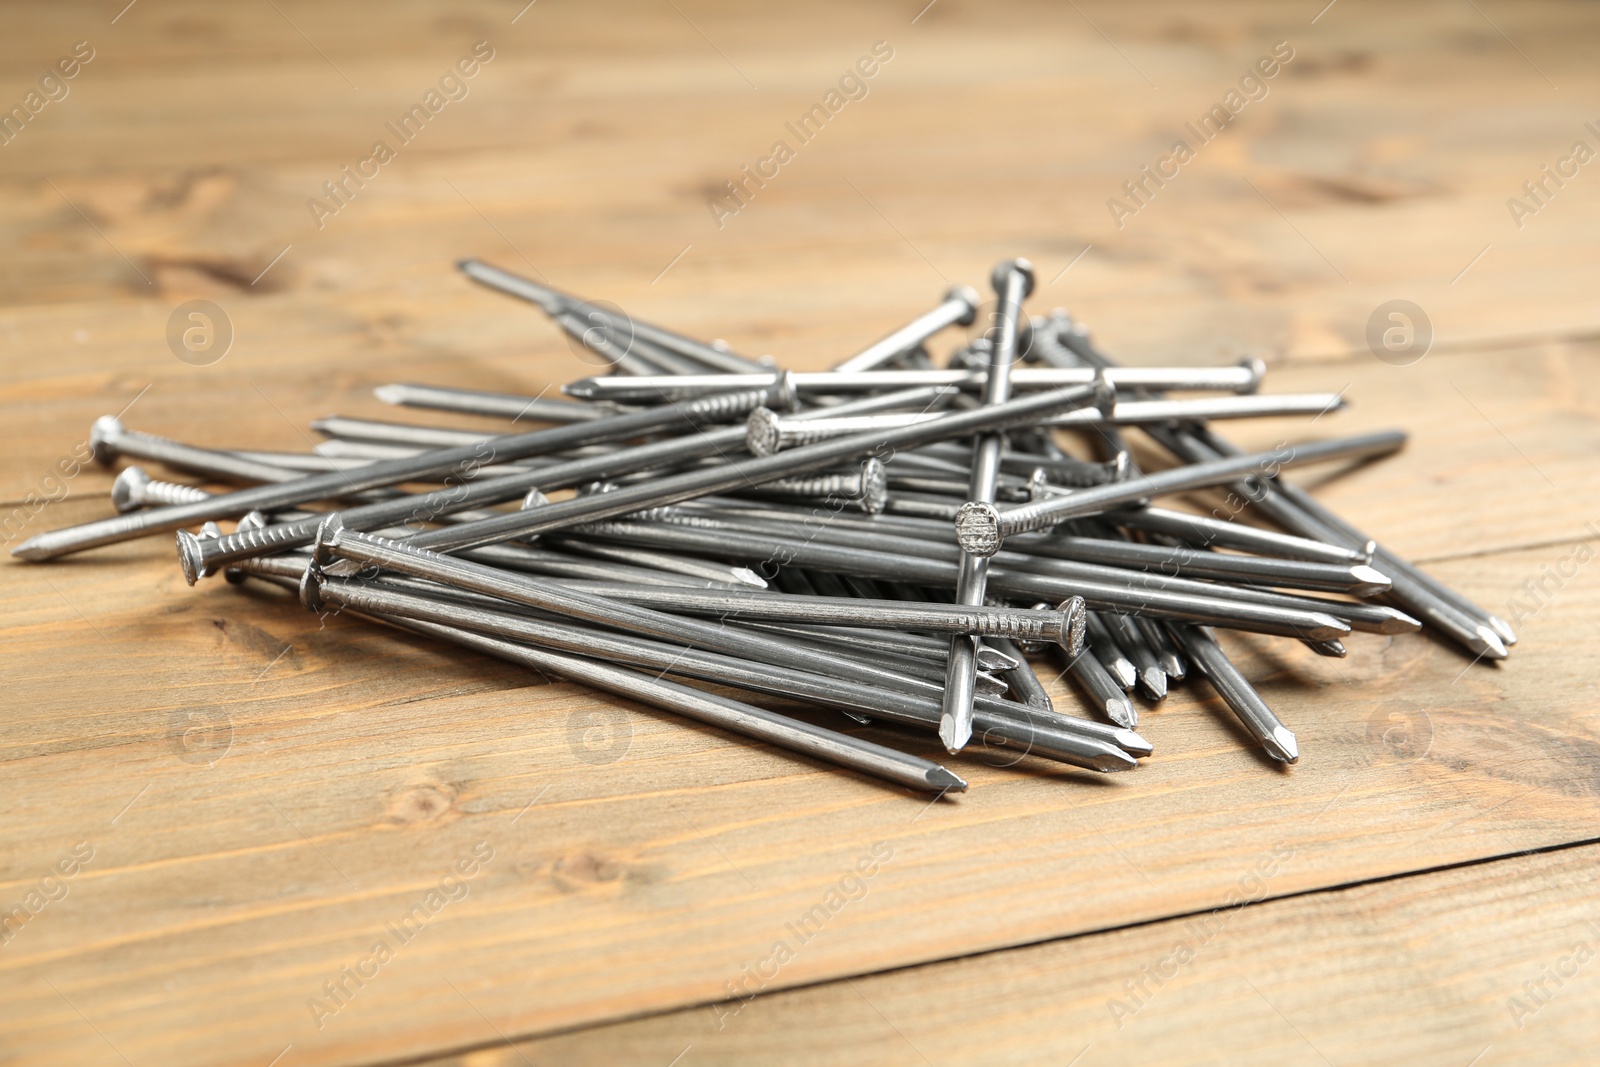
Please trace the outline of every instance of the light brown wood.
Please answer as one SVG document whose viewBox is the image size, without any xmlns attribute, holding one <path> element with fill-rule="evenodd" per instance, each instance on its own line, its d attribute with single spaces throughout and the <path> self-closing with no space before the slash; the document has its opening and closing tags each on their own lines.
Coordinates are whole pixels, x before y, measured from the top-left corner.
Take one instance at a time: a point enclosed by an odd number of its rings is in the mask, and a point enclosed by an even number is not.
<svg viewBox="0 0 1600 1067">
<path fill-rule="evenodd" d="M 1600 214 L 1588 167 L 1518 231 L 1503 201 L 1581 135 L 1595 12 L 1572 4 L 1491 13 L 1513 48 L 1470 6 L 1394 10 L 1344 0 L 1321 16 L 1275 6 L 969 7 L 943 0 L 926 11 L 844 5 L 756 13 L 708 4 L 583 9 L 479 3 L 446 13 L 354 6 L 139 4 L 123 15 L 63 5 L 9 12 L 0 57 L 11 99 L 74 40 L 93 39 L 98 56 L 0 157 L 0 293 L 0 394 L 11 442 L 0 470 L 10 540 L 109 513 L 107 471 L 48 481 L 97 416 L 124 408 L 131 426 L 213 445 L 305 449 L 307 420 L 333 412 L 447 424 L 473 421 L 385 408 L 369 389 L 395 379 L 531 392 L 589 372 L 538 314 L 461 280 L 451 261 L 475 253 L 670 325 L 808 368 L 826 366 L 926 307 L 949 281 L 982 282 L 995 258 L 1025 253 L 1040 265 L 1039 307 L 1068 302 L 1129 362 L 1211 362 L 1232 345 L 1272 358 L 1272 391 L 1345 389 L 1354 406 L 1311 427 L 1287 420 L 1237 429 L 1246 444 L 1404 426 L 1413 443 L 1381 465 L 1299 476 L 1349 518 L 1519 624 L 1523 640 L 1505 666 L 1486 668 L 1424 638 L 1355 638 L 1344 662 L 1265 638 L 1230 641 L 1242 667 L 1301 737 L 1304 764 L 1282 772 L 1254 754 L 1205 688 L 1192 684 L 1147 719 L 1157 758 L 1114 782 L 983 753 L 959 762 L 974 792 L 939 804 L 355 620 L 319 622 L 275 591 L 184 585 L 165 537 L 4 573 L 2 907 L 20 904 L 80 843 L 94 853 L 0 948 L 0 1044 L 17 1062 L 344 1063 L 426 1056 L 714 1001 L 879 843 L 894 856 L 768 986 L 769 991 L 1065 937 L 1065 967 L 1090 979 L 1105 930 L 1216 908 L 1273 841 L 1295 843 L 1269 893 L 1313 895 L 1246 913 L 1279 916 L 1329 887 L 1590 839 L 1600 811 L 1600 736 L 1591 645 L 1600 610 L 1590 551 L 1600 424 L 1591 256 Z M 1262 99 L 1119 232 L 1103 202 L 1279 38 L 1298 53 Z M 478 39 L 498 50 L 471 88 L 319 232 L 304 202 Z M 897 49 L 872 86 L 720 231 L 704 203 L 880 38 Z M 1407 368 L 1378 362 L 1361 339 L 1372 307 L 1395 296 L 1420 302 L 1439 330 L 1434 352 Z M 191 296 L 218 301 L 238 331 L 233 351 L 208 368 L 179 363 L 163 339 L 169 312 Z M 1476 868 L 1541 900 L 1594 863 L 1585 850 Z M 482 843 L 492 854 L 412 940 L 384 932 Z M 1333 1002 L 1358 983 L 1338 962 L 1364 958 L 1331 932 L 1300 996 Z M 1484 940 L 1454 943 L 1478 980 L 1506 973 L 1486 929 L 1516 910 L 1483 904 Z M 1226 1016 L 1191 999 L 1160 1042 L 1224 1032 Z M 1332 1057 L 1342 1063 L 1388 1029 L 1339 1017 Z M 603 1059 L 635 1039 L 622 1030 L 558 1047 Z M 340 972 L 366 960 L 381 937 L 394 955 L 359 989 Z M 1466 875 L 1419 878 L 1417 891 L 1477 899 Z M 854 1023 L 826 1036 L 840 1048 L 878 1037 Z M 1305 1055 L 1262 1028 L 1261 1057 Z"/>
<path fill-rule="evenodd" d="M 1250 1064 L 1534 1064 L 1591 1060 L 1600 1003 L 1600 933 L 1590 889 L 1598 849 L 1590 846 L 1250 905 L 1299 856 L 1293 842 L 1266 834 L 1257 861 L 1239 868 L 1241 905 L 1153 924 L 723 1004 L 429 1062 L 444 1065 L 664 1063 L 880 1065 L 971 1064 Z"/>
</svg>

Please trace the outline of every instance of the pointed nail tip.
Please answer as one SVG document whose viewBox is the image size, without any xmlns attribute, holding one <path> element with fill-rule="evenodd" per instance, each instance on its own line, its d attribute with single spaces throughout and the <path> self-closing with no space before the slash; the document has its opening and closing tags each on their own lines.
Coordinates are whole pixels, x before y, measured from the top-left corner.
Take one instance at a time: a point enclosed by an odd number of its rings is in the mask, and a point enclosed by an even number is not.
<svg viewBox="0 0 1600 1067">
<path fill-rule="evenodd" d="M 1137 759 L 1130 754 L 1116 747 L 1108 747 L 1105 751 L 1099 754 L 1094 762 L 1094 769 L 1102 773 L 1112 773 L 1123 772 L 1136 769 L 1139 765 Z"/>
<path fill-rule="evenodd" d="M 1118 734 L 1116 740 L 1118 745 L 1126 752 L 1135 757 L 1150 756 L 1153 752 L 1153 744 L 1139 734 L 1131 730 L 1121 729 Z"/>
<path fill-rule="evenodd" d="M 1340 620 L 1320 612 L 1313 612 L 1313 616 L 1316 620 L 1310 635 L 1314 640 L 1336 640 L 1352 633 L 1352 628 Z"/>
<path fill-rule="evenodd" d="M 1474 649 L 1484 658 L 1499 660 L 1508 658 L 1509 651 L 1496 633 L 1486 625 L 1476 626 L 1476 632 L 1482 641 L 1482 649 Z"/>
<path fill-rule="evenodd" d="M 1297 763 L 1299 758 L 1297 739 L 1291 730 L 1281 725 L 1274 728 L 1270 736 L 1263 739 L 1263 744 L 1269 754 L 1274 758 L 1289 764 Z"/>
<path fill-rule="evenodd" d="M 1392 578 L 1368 564 L 1355 564 L 1348 569 L 1353 580 L 1357 582 L 1360 588 L 1372 590 L 1369 592 L 1356 593 L 1361 596 L 1369 596 L 1375 593 L 1389 591 L 1392 587 Z"/>
<path fill-rule="evenodd" d="M 1141 682 L 1147 694 L 1151 699 L 1159 701 L 1166 698 L 1168 691 L 1168 684 L 1166 676 L 1163 672 L 1156 670 L 1146 670 L 1141 677 Z"/>
<path fill-rule="evenodd" d="M 1506 646 L 1517 644 L 1517 636 L 1510 624 L 1496 615 L 1490 614 L 1487 618 L 1487 622 L 1494 631 L 1499 635 Z"/>
<path fill-rule="evenodd" d="M 744 567 L 733 568 L 732 574 L 736 582 L 761 589 L 769 589 L 769 584 L 752 570 Z"/>
<path fill-rule="evenodd" d="M 1138 716 L 1137 711 L 1129 700 L 1106 700 L 1105 710 L 1108 716 L 1113 722 L 1122 727 L 1131 730 L 1137 726 Z"/>
<path fill-rule="evenodd" d="M 373 395 L 382 402 L 392 405 L 399 405 L 403 402 L 404 390 L 400 386 L 392 384 L 379 385 L 373 389 Z"/>
<path fill-rule="evenodd" d="M 932 789 L 941 792 L 965 792 L 969 788 L 967 782 L 941 765 L 935 765 L 925 776 L 928 784 Z"/>
<path fill-rule="evenodd" d="M 16 558 L 31 562 L 36 562 L 49 558 L 48 548 L 41 544 L 41 538 L 36 536 L 11 549 L 11 555 Z"/>
</svg>

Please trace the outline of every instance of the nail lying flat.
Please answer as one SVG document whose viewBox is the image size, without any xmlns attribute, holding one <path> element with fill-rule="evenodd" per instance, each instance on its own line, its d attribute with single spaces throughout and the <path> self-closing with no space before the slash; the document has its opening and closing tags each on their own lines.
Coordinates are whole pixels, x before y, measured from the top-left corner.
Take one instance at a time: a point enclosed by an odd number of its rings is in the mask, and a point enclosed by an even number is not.
<svg viewBox="0 0 1600 1067">
<path fill-rule="evenodd" d="M 966 782 L 938 764 L 846 734 L 831 731 L 722 696 L 577 656 L 552 652 L 470 632 L 455 626 L 412 619 L 406 621 L 406 627 L 542 671 L 547 671 L 658 708 L 686 715 L 704 722 L 822 760 L 847 767 L 915 789 L 932 792 L 966 791 Z M 313 584 L 308 593 L 308 607 L 320 611 L 320 598 Z M 311 581 L 315 571 L 307 568 L 307 580 Z"/>
<path fill-rule="evenodd" d="M 157 533 L 168 532 L 211 519 L 233 517 L 255 509 L 268 510 L 413 480 L 454 475 L 466 479 L 484 463 L 508 461 L 590 443 L 625 439 L 652 430 L 691 427 L 710 419 L 738 417 L 773 399 L 773 390 L 785 387 L 779 384 L 739 394 L 711 396 L 705 403 L 694 402 L 611 416 L 607 419 L 494 438 L 487 442 L 432 451 L 409 457 L 376 462 L 356 470 L 298 477 L 280 484 L 257 486 L 190 504 L 149 510 L 36 536 L 13 550 L 13 554 L 32 562 Z"/>
<path fill-rule="evenodd" d="M 585 378 L 562 387 L 567 395 L 587 400 L 607 400 L 623 403 L 650 403 L 694 397 L 711 392 L 766 387 L 776 381 L 773 373 L 719 375 Z M 794 372 L 795 387 L 803 394 L 843 394 L 920 386 L 953 386 L 974 392 L 982 390 L 986 376 L 983 370 L 881 370 L 850 373 L 828 372 Z M 1260 379 L 1249 367 L 1172 368 L 1118 368 L 1105 376 L 1116 389 L 1141 387 L 1167 389 L 1252 392 Z M 1014 370 L 1012 386 L 1017 390 L 1050 389 L 1093 382 L 1098 372 L 1090 368 L 1023 368 Z"/>
<path fill-rule="evenodd" d="M 547 492 L 579 485 L 590 480 L 658 468 L 736 448 L 744 433 L 743 427 L 727 427 L 580 458 L 514 475 L 468 482 L 449 489 L 413 495 L 342 511 L 343 521 L 352 528 L 371 529 L 399 522 L 413 524 L 436 519 L 462 510 L 517 499 L 535 488 Z M 276 524 L 262 530 L 237 533 L 204 543 L 181 531 L 177 539 L 186 578 L 192 581 L 238 559 L 310 544 L 316 536 L 317 521 Z M 850 411 L 890 409 L 904 405 L 919 406 L 933 401 L 939 394 L 936 389 L 920 388 L 851 402 Z"/>
<path fill-rule="evenodd" d="M 615 410 L 602 405 L 578 404 L 563 400 L 415 383 L 391 383 L 376 387 L 373 392 L 377 399 L 387 404 L 461 413 L 508 418 L 514 421 L 564 423 L 592 421 L 616 414 Z"/>
<path fill-rule="evenodd" d="M 1193 464 L 1003 510 L 989 503 L 975 500 L 961 510 L 956 521 L 957 537 L 964 548 L 976 554 L 993 555 L 1009 536 L 1049 527 L 1071 518 L 1095 514 L 1151 496 L 1225 484 L 1240 477 L 1277 470 L 1295 464 L 1339 458 L 1365 457 L 1388 454 L 1404 446 L 1405 434 L 1394 431 L 1322 442 L 1289 446 L 1268 452 L 1247 454 Z"/>
<path fill-rule="evenodd" d="M 1290 764 L 1298 762 L 1299 756 L 1297 740 L 1265 703 L 1226 656 L 1212 634 L 1205 628 L 1179 624 L 1170 627 L 1170 631 L 1183 647 L 1190 659 L 1205 676 L 1249 732 L 1272 758 Z"/>
</svg>

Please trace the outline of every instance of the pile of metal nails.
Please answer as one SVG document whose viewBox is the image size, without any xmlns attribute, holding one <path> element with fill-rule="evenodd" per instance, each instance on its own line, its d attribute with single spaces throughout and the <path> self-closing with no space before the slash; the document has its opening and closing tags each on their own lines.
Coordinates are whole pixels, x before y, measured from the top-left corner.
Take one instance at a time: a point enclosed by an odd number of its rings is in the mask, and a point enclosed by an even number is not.
<svg viewBox="0 0 1600 1067">
<path fill-rule="evenodd" d="M 1320 655 L 1342 656 L 1351 630 L 1395 634 L 1427 627 L 1479 658 L 1503 658 L 1515 638 L 1505 623 L 1373 541 L 1278 475 L 1295 463 L 1376 458 L 1402 447 L 1404 434 L 1389 432 L 1241 452 L 1214 429 L 1218 419 L 1321 414 L 1341 406 L 1338 395 L 1259 395 L 1263 366 L 1120 368 L 1063 312 L 1028 318 L 1033 268 L 1019 259 L 995 267 L 992 312 L 972 330 L 981 298 L 970 288 L 951 289 L 934 308 L 824 373 L 796 373 L 651 325 L 473 260 L 460 265 L 478 283 L 537 304 L 568 335 L 615 371 L 566 385 L 569 401 L 409 384 L 382 385 L 377 396 L 393 404 L 546 424 L 497 434 L 331 416 L 312 425 L 328 439 L 309 454 L 208 449 L 134 431 L 102 418 L 91 436 L 97 459 L 153 461 L 207 482 L 247 485 L 224 493 L 154 479 L 136 465 L 122 469 L 112 497 L 121 516 L 36 536 L 13 553 L 37 561 L 173 530 L 188 582 L 219 573 L 293 587 L 313 612 L 353 612 L 916 789 L 942 793 L 967 784 L 942 765 L 861 735 L 869 724 L 937 735 L 952 755 L 978 735 L 982 747 L 1104 772 L 1132 769 L 1153 747 L 1135 731 L 1140 711 L 1192 672 L 1204 678 L 1273 761 L 1297 762 L 1298 742 L 1225 654 L 1213 630 L 1232 629 L 1300 641 Z M 1223 489 L 1230 504 L 1207 515 L 1157 506 L 1158 496 Z M 1053 657 L 1084 700 L 1056 708 L 1033 669 Z M 1144 472 L 1124 434 L 1135 426 L 1180 463 Z M 730 688 L 828 710 L 805 719 L 724 695 Z M 935 334 L 969 326 L 942 370 L 927 354 Z M 1241 509 L 1279 529 L 1236 521 Z"/>
</svg>

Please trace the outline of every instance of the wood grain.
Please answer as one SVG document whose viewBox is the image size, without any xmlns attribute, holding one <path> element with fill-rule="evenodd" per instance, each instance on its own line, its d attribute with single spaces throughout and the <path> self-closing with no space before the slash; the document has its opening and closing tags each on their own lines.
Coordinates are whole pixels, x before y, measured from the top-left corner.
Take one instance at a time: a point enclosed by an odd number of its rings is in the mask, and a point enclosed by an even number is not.
<svg viewBox="0 0 1600 1067">
<path fill-rule="evenodd" d="M 3 890 L 17 897 L 80 840 L 94 846 L 97 858 L 0 955 L 13 995 L 0 1010 L 9 1045 L 28 1059 L 61 1049 L 100 1055 L 79 1010 L 132 1060 L 265 1062 L 289 1043 L 306 1063 L 378 1058 L 493 1041 L 484 1018 L 505 1034 L 527 1034 L 717 998 L 881 842 L 892 851 L 866 898 L 843 912 L 773 983 L 783 987 L 1219 907 L 1270 840 L 1289 839 L 1297 856 L 1274 880 L 1274 892 L 1294 892 L 1588 838 L 1600 812 L 1600 730 L 1584 663 L 1599 604 L 1593 569 L 1584 569 L 1523 626 L 1524 643 L 1502 669 L 1469 669 L 1461 657 L 1421 638 L 1355 640 L 1349 662 L 1326 661 L 1278 643 L 1237 644 L 1242 666 L 1301 736 L 1304 764 L 1283 773 L 1250 751 L 1222 709 L 1193 685 L 1148 718 L 1159 758 L 1111 782 L 1037 766 L 987 767 L 982 752 L 960 762 L 974 791 L 937 805 L 724 737 L 627 709 L 616 714 L 625 757 L 596 767 L 583 711 L 610 706 L 571 686 L 488 689 L 483 666 L 348 622 L 305 640 L 301 672 L 268 665 L 271 644 L 236 663 L 203 615 L 162 625 L 169 656 L 135 659 L 96 650 L 88 624 L 59 607 L 55 650 L 7 666 L 35 750 L 8 761 L 8 781 L 20 799 Z M 309 1002 L 481 840 L 496 854 L 469 888 L 321 1030 Z M 1496 604 L 1565 550 L 1545 549 L 1439 564 L 1440 576 Z M 239 611 L 265 632 L 294 625 L 297 608 L 244 603 L 235 589 L 178 592 L 222 618 Z M 187 750 L 172 737 L 174 707 L 220 708 L 232 748 Z M 98 610 L 92 623 L 115 649 L 136 648 L 152 613 Z M 432 673 L 431 696 L 418 700 L 364 680 L 378 660 L 396 678 Z M 89 570 L 35 568 L 73 599 Z"/>
<path fill-rule="evenodd" d="M 1249 1064 L 1405 1063 L 1505 1065 L 1587 1061 L 1591 1057 L 1600 1002 L 1600 931 L 1588 886 L 1600 851 L 1590 846 L 1209 912 L 1163 922 L 719 1005 L 428 1062 L 478 1067 L 533 1063 L 745 1064 L 1074 1064 L 1085 1067 L 1131 1062 L 1154 1065 L 1218 1062 Z M 1260 871 L 1280 870 L 1296 861 L 1292 846 L 1263 838 Z M 1240 900 L 1275 891 L 1273 876 L 1242 869 Z"/>
<path fill-rule="evenodd" d="M 731 5 L 532 6 L 481 2 L 440 9 L 283 4 L 233 10 L 185 2 L 109 11 L 74 4 L 8 9 L 0 47 L 0 102 L 15 99 L 75 40 L 92 39 L 98 56 L 0 157 L 0 372 L 9 443 L 0 473 L 8 540 L 108 514 L 108 471 L 59 475 L 95 416 L 124 409 L 133 427 L 215 445 L 305 449 L 307 420 L 333 412 L 449 424 L 471 421 L 385 409 L 370 387 L 411 378 L 530 393 L 590 371 L 536 313 L 466 283 L 449 264 L 473 253 L 801 369 L 825 366 L 927 307 L 949 281 L 982 281 L 995 258 L 1025 253 L 1040 265 L 1039 308 L 1066 301 L 1129 362 L 1208 362 L 1239 348 L 1272 358 L 1272 391 L 1344 390 L 1354 406 L 1334 417 L 1238 428 L 1245 444 L 1403 426 L 1413 443 L 1384 464 L 1299 476 L 1349 518 L 1521 625 L 1514 658 L 1486 668 L 1424 638 L 1355 638 L 1343 662 L 1270 639 L 1232 641 L 1242 667 L 1301 737 L 1303 765 L 1271 768 L 1196 684 L 1147 717 L 1158 757 L 1112 782 L 986 752 L 961 761 L 974 792 L 938 804 L 568 686 L 352 620 L 318 621 L 274 590 L 183 585 L 165 537 L 3 573 L 0 678 L 10 699 L 0 741 L 10 802 L 0 829 L 0 907 L 39 904 L 0 946 L 0 1050 L 17 1063 L 370 1063 L 475 1048 L 716 1000 L 882 845 L 868 894 L 837 911 L 767 991 L 984 953 L 1019 996 L 1033 962 L 1007 978 L 1008 947 L 1059 939 L 1082 993 L 1165 919 L 1219 907 L 1273 842 L 1293 845 L 1269 892 L 1304 896 L 1244 913 L 1315 930 L 1325 951 L 1272 965 L 1296 981 L 1261 990 L 1339 1062 L 1391 1037 L 1389 1024 L 1319 1011 L 1359 984 L 1363 959 L 1420 982 L 1398 1005 L 1440 1006 L 1411 1058 L 1457 1048 L 1450 997 L 1428 993 L 1447 962 L 1492 985 L 1537 957 L 1495 955 L 1492 933 L 1524 919 L 1473 878 L 1567 916 L 1564 887 L 1594 869 L 1590 849 L 1389 883 L 1427 924 L 1454 898 L 1480 921 L 1438 957 L 1383 957 L 1353 935 L 1387 915 L 1378 887 L 1326 895 L 1327 888 L 1592 839 L 1600 802 L 1600 740 L 1591 636 L 1600 621 L 1592 548 L 1600 408 L 1591 264 L 1600 211 L 1587 169 L 1518 231 L 1503 201 L 1582 134 L 1595 10 L 1565 3 L 1482 15 L 1467 4 L 1394 8 L 1345 0 L 1320 16 L 1273 5 L 972 5 L 945 0 L 924 11 L 837 4 L 752 13 Z M 1271 90 L 1120 231 L 1104 201 L 1279 38 L 1298 52 Z M 318 231 L 304 202 L 478 39 L 497 48 L 471 90 Z M 720 231 L 704 202 L 880 38 L 897 50 L 870 88 Z M 1235 1003 L 1252 1021 L 1238 1058 L 1306 1057 L 1234 983 L 1208 1002 L 1197 980 L 1148 1023 L 1152 1047 L 1183 1059 L 1182 1033 L 1221 1035 Z M 1405 368 L 1375 360 L 1362 339 L 1370 310 L 1395 296 L 1422 303 L 1438 331 L 1433 352 Z M 166 348 L 168 314 L 190 297 L 221 303 L 237 333 L 220 363 L 189 367 Z M 541 1051 L 604 1061 L 687 1026 L 671 1017 Z M 816 1054 L 831 1062 L 854 1040 L 895 1059 L 863 1016 Z M 1514 1055 L 1560 1061 L 1570 1027 L 1552 1004 L 1549 1046 L 1525 1041 Z M 817 1029 L 804 997 L 844 995 L 828 986 L 773 1011 L 774 1026 Z M 1013 1050 L 1067 1050 L 1021 1011 Z M 394 951 L 360 986 L 346 976 L 382 937 Z M 428 921 L 405 943 L 387 929 L 421 901 Z M 94 855 L 56 881 L 78 845 Z"/>
</svg>

